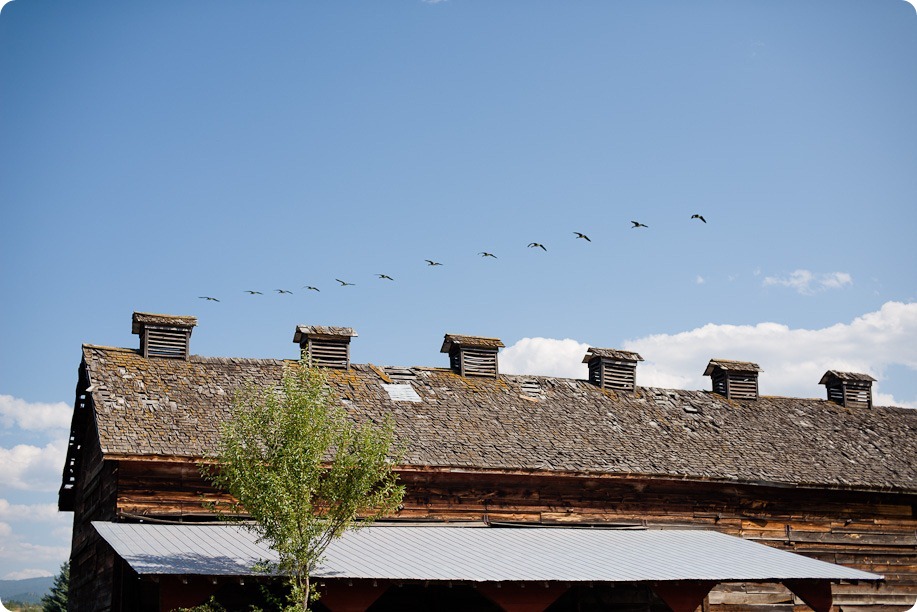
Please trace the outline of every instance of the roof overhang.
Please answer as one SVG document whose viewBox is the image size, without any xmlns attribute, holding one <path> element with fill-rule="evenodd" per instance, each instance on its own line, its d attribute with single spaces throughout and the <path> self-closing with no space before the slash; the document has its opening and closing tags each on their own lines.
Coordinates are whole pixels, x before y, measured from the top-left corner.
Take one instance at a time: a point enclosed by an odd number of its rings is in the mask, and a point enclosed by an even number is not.
<svg viewBox="0 0 917 612">
<path fill-rule="evenodd" d="M 664 581 L 761 582 L 794 580 L 847 581 L 880 581 L 882 576 L 828 563 L 712 531 L 698 530 L 623 530 L 532 527 L 510 528 L 437 526 L 391 526 L 378 524 L 349 532 L 329 546 L 314 578 L 437 581 L 501 582 L 507 581 L 622 582 Z M 169 525 L 92 522 L 95 529 L 139 575 L 255 576 L 264 573 L 253 568 L 260 562 L 277 560 L 276 554 L 253 533 L 241 527 L 229 525 Z"/>
</svg>

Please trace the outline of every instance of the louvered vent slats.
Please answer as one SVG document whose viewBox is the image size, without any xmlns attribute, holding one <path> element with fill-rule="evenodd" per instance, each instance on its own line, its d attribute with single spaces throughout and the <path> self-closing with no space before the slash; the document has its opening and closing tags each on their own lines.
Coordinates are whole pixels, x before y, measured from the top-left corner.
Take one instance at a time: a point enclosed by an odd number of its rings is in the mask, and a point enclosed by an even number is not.
<svg viewBox="0 0 917 612">
<path fill-rule="evenodd" d="M 728 397 L 732 399 L 741 399 L 756 400 L 758 396 L 757 379 L 753 377 L 743 376 L 737 376 L 729 375 L 727 380 L 728 388 Z"/>
<path fill-rule="evenodd" d="M 589 375 L 589 382 L 601 388 L 622 391 L 633 391 L 636 387 L 636 364 L 644 359 L 637 353 L 618 349 L 590 347 L 583 359 L 583 363 L 588 363 Z"/>
<path fill-rule="evenodd" d="M 184 359 L 188 358 L 190 332 L 186 329 L 145 326 L 142 338 L 142 351 L 145 357 L 158 357 Z"/>
<path fill-rule="evenodd" d="M 190 354 L 190 338 L 193 328 L 197 323 L 197 319 L 192 316 L 157 314 L 141 312 L 134 312 L 132 316 L 132 333 L 140 336 L 140 353 L 146 358 L 152 357 L 188 360 Z"/>
<path fill-rule="evenodd" d="M 723 396 L 727 396 L 727 378 L 725 374 L 721 373 L 722 374 L 714 375 L 712 376 L 712 380 L 713 392 Z"/>
<path fill-rule="evenodd" d="M 843 406 L 853 408 L 872 408 L 872 403 L 871 385 L 874 380 L 870 375 L 856 373 L 832 371 L 827 371 L 819 383 L 826 385 L 828 400 Z"/>
<path fill-rule="evenodd" d="M 446 334 L 440 352 L 449 354 L 450 368 L 453 372 L 462 376 L 479 376 L 496 378 L 499 374 L 497 353 L 504 345 L 499 339 L 493 338 L 452 334 Z"/>
<path fill-rule="evenodd" d="M 846 407 L 865 408 L 869 408 L 871 404 L 870 392 L 868 390 L 848 388 L 846 395 Z"/>
<path fill-rule="evenodd" d="M 461 362 L 461 375 L 497 377 L 497 352 L 482 349 L 468 348 L 459 349 Z"/>
<path fill-rule="evenodd" d="M 589 379 L 590 383 L 600 387 L 602 386 L 602 369 L 601 365 L 600 360 L 597 359 L 590 362 L 588 366 L 589 370 Z"/>
<path fill-rule="evenodd" d="M 756 363 L 719 359 L 711 359 L 703 375 L 711 377 L 713 392 L 729 399 L 742 400 L 757 400 L 759 396 L 758 387 L 758 373 L 761 369 Z"/>
<path fill-rule="evenodd" d="M 712 376 L 713 386 L 714 392 L 730 399 L 745 400 L 756 400 L 758 396 L 757 377 L 748 375 L 740 375 L 720 372 Z"/>
<path fill-rule="evenodd" d="M 345 343 L 324 341 L 313 339 L 308 344 L 307 355 L 308 353 L 309 364 L 313 366 L 346 369 L 349 367 L 349 344 Z"/>
<path fill-rule="evenodd" d="M 589 378 L 590 382 L 602 388 L 609 389 L 633 391 L 636 385 L 636 362 L 613 361 L 604 359 L 593 359 L 589 364 Z"/>
<path fill-rule="evenodd" d="M 349 369 L 350 363 L 349 347 L 352 337 L 358 336 L 352 328 L 332 326 L 311 326 L 299 325 L 294 334 L 293 342 L 300 345 L 302 358 L 310 367 L 323 367 L 341 369 Z"/>
</svg>

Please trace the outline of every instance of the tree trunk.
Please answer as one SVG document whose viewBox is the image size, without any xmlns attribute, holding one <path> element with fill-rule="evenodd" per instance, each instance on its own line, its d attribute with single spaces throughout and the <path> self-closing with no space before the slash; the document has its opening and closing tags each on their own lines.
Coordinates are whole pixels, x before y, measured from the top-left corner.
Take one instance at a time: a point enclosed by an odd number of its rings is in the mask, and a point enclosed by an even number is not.
<svg viewBox="0 0 917 612">
<path fill-rule="evenodd" d="M 303 603 L 303 608 L 304 612 L 308 612 L 309 607 L 310 591 L 310 577 L 307 571 L 305 578 L 305 591 Z"/>
</svg>

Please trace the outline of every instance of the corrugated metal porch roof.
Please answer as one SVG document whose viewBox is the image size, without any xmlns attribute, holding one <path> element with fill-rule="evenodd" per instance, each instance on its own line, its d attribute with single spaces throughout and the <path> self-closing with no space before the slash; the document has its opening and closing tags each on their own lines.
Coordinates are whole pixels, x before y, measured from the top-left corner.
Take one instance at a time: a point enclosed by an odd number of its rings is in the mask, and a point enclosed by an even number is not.
<svg viewBox="0 0 917 612">
<path fill-rule="evenodd" d="M 576 581 L 617 582 L 694 580 L 733 581 L 765 581 L 789 579 L 856 580 L 879 580 L 881 576 L 815 560 L 721 533 L 699 530 L 632 530 L 548 528 L 482 528 L 439 526 L 386 526 L 379 524 L 347 533 L 331 544 L 314 578 L 488 582 L 493 581 Z M 137 573 L 149 575 L 183 574 L 192 575 L 258 575 L 253 566 L 260 560 L 276 561 L 275 553 L 246 529 L 229 525 L 164 525 L 92 522 L 96 530 Z"/>
</svg>

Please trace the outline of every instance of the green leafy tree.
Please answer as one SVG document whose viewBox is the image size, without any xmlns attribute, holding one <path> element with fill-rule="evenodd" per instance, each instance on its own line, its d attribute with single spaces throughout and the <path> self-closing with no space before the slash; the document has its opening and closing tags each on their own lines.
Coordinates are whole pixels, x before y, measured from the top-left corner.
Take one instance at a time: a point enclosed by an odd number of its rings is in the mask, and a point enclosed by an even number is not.
<svg viewBox="0 0 917 612">
<path fill-rule="evenodd" d="M 277 552 L 279 559 L 277 569 L 286 576 L 289 584 L 291 609 L 308 610 L 309 601 L 316 596 L 309 580 L 329 544 L 350 528 L 357 528 L 395 511 L 402 501 L 404 490 L 393 471 L 394 436 L 392 422 L 358 424 L 350 417 L 332 394 L 323 370 L 293 365 L 285 373 L 280 390 L 249 388 L 234 397 L 232 418 L 223 424 L 215 465 L 203 469 L 214 484 L 230 493 L 239 503 L 232 509 L 236 516 L 250 516 L 255 522 L 246 524 Z"/>
<path fill-rule="evenodd" d="M 69 583 L 69 561 L 62 564 L 59 574 L 55 578 L 50 591 L 42 597 L 41 604 L 43 612 L 66 612 L 68 607 Z"/>
</svg>

